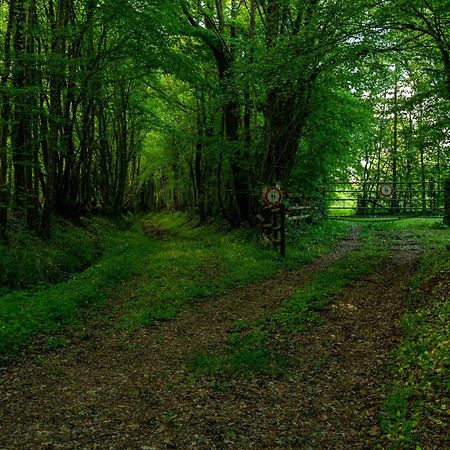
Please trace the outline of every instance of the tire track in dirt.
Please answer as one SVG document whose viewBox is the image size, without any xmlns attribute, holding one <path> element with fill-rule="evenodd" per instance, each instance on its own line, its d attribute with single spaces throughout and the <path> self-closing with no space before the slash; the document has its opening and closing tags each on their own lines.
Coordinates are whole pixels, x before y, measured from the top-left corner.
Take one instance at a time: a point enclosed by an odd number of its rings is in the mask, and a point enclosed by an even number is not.
<svg viewBox="0 0 450 450">
<path fill-rule="evenodd" d="M 130 338 L 128 348 L 121 347 L 124 337 L 109 329 L 94 329 L 90 339 L 49 355 L 44 363 L 29 360 L 19 361 L 1 372 L 0 401 L 0 449 L 102 448 L 121 449 L 162 449 L 167 448 L 234 449 L 356 449 L 373 448 L 376 435 L 374 416 L 384 398 L 382 384 L 389 381 L 385 366 L 390 350 L 397 344 L 400 334 L 399 324 L 408 282 L 421 251 L 409 236 L 391 237 L 392 254 L 382 268 L 352 284 L 322 313 L 323 325 L 314 327 L 292 339 L 289 350 L 296 367 L 283 379 L 262 377 L 245 380 L 234 380 L 218 391 L 206 378 L 193 382 L 185 365 L 186 357 L 200 350 L 219 350 L 225 341 L 228 331 L 236 319 L 254 320 L 274 309 L 297 288 L 334 262 L 357 248 L 358 241 L 355 236 L 341 243 L 334 252 L 297 271 L 284 274 L 282 284 L 278 278 L 233 292 L 221 298 L 190 305 L 175 319 L 152 328 L 139 330 Z"/>
<path fill-rule="evenodd" d="M 382 267 L 346 288 L 322 315 L 323 325 L 313 326 L 306 332 L 291 340 L 290 353 L 295 362 L 295 367 L 286 378 L 276 379 L 266 377 L 231 381 L 224 392 L 216 391 L 206 379 L 189 386 L 185 379 L 177 385 L 161 390 L 158 400 L 166 409 L 166 420 L 156 420 L 153 437 L 149 437 L 149 448 L 253 449 L 305 449 L 323 450 L 372 449 L 376 447 L 378 431 L 375 417 L 385 397 L 385 384 L 390 384 L 387 361 L 391 351 L 398 343 L 401 336 L 400 322 L 408 289 L 408 282 L 421 255 L 421 250 L 411 236 L 401 235 L 386 236 L 393 253 L 383 262 Z M 380 239 L 381 246 L 387 241 Z"/>
<path fill-rule="evenodd" d="M 0 449 L 107 448 L 144 448 L 159 440 L 173 424 L 171 405 L 183 391 L 179 386 L 185 386 L 190 374 L 184 366 L 186 356 L 201 350 L 216 349 L 224 344 L 229 329 L 237 319 L 253 320 L 274 309 L 301 285 L 308 282 L 317 273 L 324 270 L 334 262 L 354 251 L 359 245 L 358 231 L 355 227 L 349 236 L 338 243 L 335 250 L 298 270 L 283 273 L 281 282 L 279 277 L 234 291 L 218 299 L 203 300 L 190 305 L 174 320 L 160 323 L 150 329 L 139 329 L 131 337 L 120 334 L 106 322 L 90 329 L 86 340 L 74 340 L 70 346 L 44 356 L 17 360 L 8 366 L 0 369 Z M 156 448 L 170 446 L 170 438 L 165 438 Z M 131 290 L 135 282 L 130 282 Z"/>
</svg>

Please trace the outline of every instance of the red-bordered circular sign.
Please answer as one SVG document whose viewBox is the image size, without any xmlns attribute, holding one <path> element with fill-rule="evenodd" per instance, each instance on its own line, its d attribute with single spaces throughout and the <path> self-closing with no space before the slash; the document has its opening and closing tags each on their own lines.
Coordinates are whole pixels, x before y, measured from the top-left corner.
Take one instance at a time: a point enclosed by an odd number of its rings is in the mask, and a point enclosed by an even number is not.
<svg viewBox="0 0 450 450">
<path fill-rule="evenodd" d="M 385 198 L 390 198 L 394 195 L 395 191 L 394 186 L 390 184 L 382 184 L 379 191 L 381 195 Z"/>
<path fill-rule="evenodd" d="M 277 187 L 268 187 L 264 192 L 264 200 L 267 205 L 272 206 L 278 205 L 282 202 L 283 196 L 281 189 Z"/>
</svg>

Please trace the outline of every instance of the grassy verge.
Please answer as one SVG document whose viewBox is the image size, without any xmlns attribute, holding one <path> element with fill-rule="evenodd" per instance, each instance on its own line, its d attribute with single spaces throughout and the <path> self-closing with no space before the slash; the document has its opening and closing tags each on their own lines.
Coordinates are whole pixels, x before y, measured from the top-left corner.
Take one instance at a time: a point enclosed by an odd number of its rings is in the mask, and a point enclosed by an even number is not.
<svg viewBox="0 0 450 450">
<path fill-rule="evenodd" d="M 104 252 L 101 258 L 84 271 L 61 283 L 45 287 L 28 283 L 31 289 L 0 293 L 0 355 L 7 356 L 15 353 L 37 336 L 51 336 L 57 334 L 61 326 L 73 323 L 80 315 L 80 311 L 91 311 L 103 306 L 111 294 L 125 281 L 135 276 L 140 275 L 139 286 L 129 293 L 130 300 L 122 309 L 123 313 L 117 320 L 117 326 L 128 330 L 173 317 L 187 302 L 204 297 L 218 296 L 228 290 L 267 277 L 279 270 L 286 269 L 306 263 L 329 249 L 334 240 L 346 232 L 348 225 L 341 223 L 334 224 L 329 222 L 314 226 L 309 226 L 291 237 L 290 257 L 280 260 L 270 248 L 263 248 L 252 232 L 238 231 L 226 234 L 213 227 L 194 227 L 184 215 L 157 214 L 146 219 L 151 225 L 151 229 L 164 231 L 146 235 L 142 233 L 138 225 L 129 230 L 119 230 L 101 221 L 97 222 L 97 234 Z M 27 254 L 31 261 L 44 259 L 46 254 L 53 252 L 51 243 L 48 249 L 41 241 L 34 247 L 37 257 Z M 11 271 L 20 271 L 24 256 L 12 262 Z M 49 337 L 48 347 L 59 345 L 60 337 Z M 67 259 L 71 254 L 71 246 L 67 246 Z M 89 247 L 87 243 L 79 244 Z"/>
<path fill-rule="evenodd" d="M 68 278 L 71 274 L 82 271 L 94 263 L 100 256 L 103 250 L 97 234 L 100 223 L 89 228 L 80 228 L 66 221 L 61 220 L 56 224 L 51 240 L 44 241 L 18 227 L 10 229 L 10 242 L 6 245 L 0 243 L 0 295 L 7 293 L 8 291 L 30 289 L 63 281 Z"/>
<path fill-rule="evenodd" d="M 93 308 L 103 305 L 114 287 L 128 279 L 142 267 L 142 262 L 152 251 L 156 251 L 154 242 L 144 237 L 137 230 L 120 231 L 110 226 L 103 224 L 103 244 L 106 249 L 101 259 L 83 272 L 73 276 L 70 280 L 44 288 L 38 288 L 28 291 L 16 291 L 10 292 L 0 297 L 0 355 L 6 356 L 16 353 L 24 344 L 29 343 L 37 334 L 51 334 L 57 332 L 60 327 L 73 321 L 78 315 L 80 309 Z"/>
<path fill-rule="evenodd" d="M 450 356 L 450 252 L 447 247 L 450 243 L 450 230 L 431 220 L 416 220 L 400 221 L 395 228 L 409 228 L 414 231 L 426 251 L 418 271 L 412 280 L 408 309 L 403 319 L 405 337 L 393 360 L 393 371 L 394 381 L 390 394 L 383 405 L 380 421 L 383 435 L 381 444 L 382 448 L 401 449 L 450 448 Z"/>
<path fill-rule="evenodd" d="M 275 313 L 254 323 L 245 323 L 241 321 L 235 324 L 235 329 L 228 338 L 226 347 L 222 353 L 197 354 L 192 363 L 192 368 L 195 373 L 215 377 L 228 377 L 237 375 L 247 377 L 261 373 L 273 375 L 281 375 L 289 365 L 289 361 L 283 355 L 281 350 L 292 334 L 302 332 L 309 323 L 320 321 L 319 311 L 332 301 L 335 296 L 351 283 L 372 270 L 385 252 L 379 236 L 375 239 L 373 231 L 365 230 L 364 243 L 362 248 L 335 263 L 327 270 L 318 274 L 312 281 L 296 291 L 293 296 L 285 301 Z"/>
</svg>

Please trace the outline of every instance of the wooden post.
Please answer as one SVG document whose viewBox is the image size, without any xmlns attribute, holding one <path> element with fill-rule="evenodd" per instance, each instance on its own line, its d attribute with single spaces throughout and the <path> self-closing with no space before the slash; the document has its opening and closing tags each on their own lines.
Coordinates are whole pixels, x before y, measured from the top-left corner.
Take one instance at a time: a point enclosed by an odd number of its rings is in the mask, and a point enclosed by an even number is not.
<svg viewBox="0 0 450 450">
<path fill-rule="evenodd" d="M 446 179 L 444 185 L 444 220 L 443 218 L 444 223 L 450 226 L 450 179 Z"/>
<path fill-rule="evenodd" d="M 281 204 L 280 207 L 280 255 L 284 257 L 286 254 L 286 208 L 284 204 Z"/>
<path fill-rule="evenodd" d="M 278 214 L 277 212 L 278 206 L 276 206 L 272 209 L 273 223 L 273 241 L 275 245 L 277 245 L 278 239 L 278 231 L 279 227 L 278 218 Z"/>
</svg>

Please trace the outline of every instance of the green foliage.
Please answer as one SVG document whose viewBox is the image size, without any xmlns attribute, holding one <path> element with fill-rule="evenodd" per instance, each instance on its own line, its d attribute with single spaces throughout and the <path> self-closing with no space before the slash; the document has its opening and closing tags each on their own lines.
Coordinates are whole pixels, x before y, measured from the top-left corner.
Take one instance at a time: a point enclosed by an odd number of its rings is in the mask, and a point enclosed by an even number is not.
<svg viewBox="0 0 450 450">
<path fill-rule="evenodd" d="M 311 195 L 315 194 L 319 185 L 326 179 L 334 175 L 342 169 L 346 172 L 347 167 L 352 166 L 359 158 L 359 154 L 373 136 L 373 113 L 372 106 L 366 101 L 359 99 L 338 86 L 332 86 L 333 78 L 328 78 L 325 85 L 318 85 L 313 97 L 314 107 L 308 119 L 297 157 L 297 164 L 292 179 L 292 183 L 298 191 Z M 337 85 L 338 80 L 333 80 Z"/>
<path fill-rule="evenodd" d="M 46 348 L 49 350 L 53 350 L 61 348 L 64 348 L 66 345 L 66 341 L 64 337 L 65 336 L 50 336 L 46 341 Z"/>
<path fill-rule="evenodd" d="M 303 332 L 308 323 L 317 320 L 317 316 L 316 312 L 326 307 L 335 296 L 340 293 L 343 289 L 354 281 L 360 278 L 374 268 L 382 255 L 378 246 L 370 239 L 369 239 L 364 248 L 341 260 L 336 263 L 328 270 L 321 273 L 310 283 L 296 291 L 294 295 L 283 304 L 270 320 L 270 325 L 274 331 L 280 332 L 286 334 L 299 332 Z"/>
<path fill-rule="evenodd" d="M 237 375 L 246 378 L 260 374 L 275 376 L 282 376 L 290 366 L 289 360 L 281 353 L 279 349 L 275 348 L 269 344 L 270 333 L 261 326 L 260 327 L 238 321 L 235 325 L 234 330 L 228 337 L 225 350 L 221 353 L 199 353 L 191 360 L 190 365 L 192 371 L 196 374 L 215 378 L 228 379 Z"/>
<path fill-rule="evenodd" d="M 448 376 L 450 372 L 450 330 L 448 318 L 450 311 L 450 253 L 446 246 L 450 240 L 450 230 L 430 220 L 403 221 L 397 225 L 403 227 L 414 227 L 415 233 L 425 248 L 426 252 L 415 275 L 412 279 L 409 301 L 409 307 L 402 321 L 405 337 L 392 362 L 394 382 L 390 394 L 384 403 L 380 416 L 383 444 L 391 448 L 446 448 L 450 443 L 450 435 L 448 429 L 450 414 L 450 385 Z"/>
<path fill-rule="evenodd" d="M 247 343 L 241 344 L 234 346 L 227 346 L 228 353 L 224 355 L 206 354 L 201 353 L 195 356 L 191 363 L 191 368 L 195 374 L 208 376 L 216 378 L 227 378 L 238 375 L 248 378 L 255 375 L 260 374 L 275 376 L 282 376 L 289 367 L 288 361 L 281 353 L 270 350 L 260 346 L 252 346 Z"/>
</svg>

